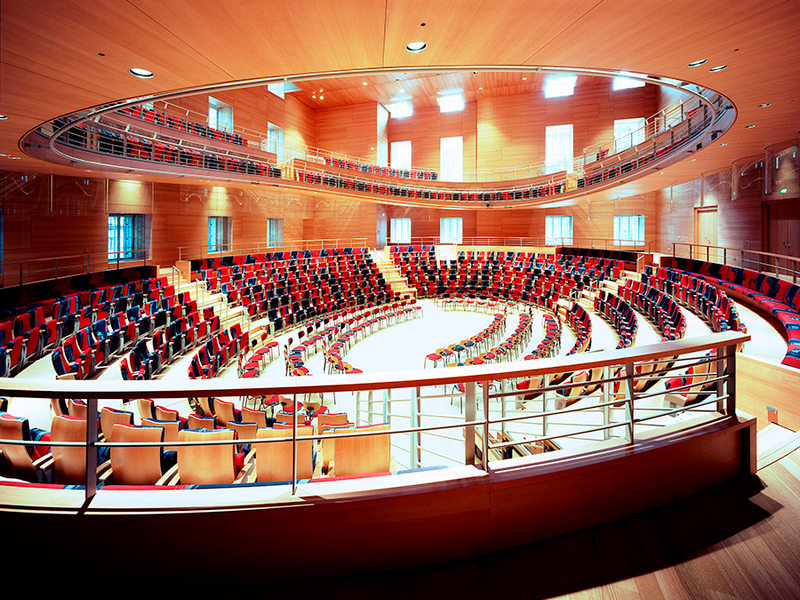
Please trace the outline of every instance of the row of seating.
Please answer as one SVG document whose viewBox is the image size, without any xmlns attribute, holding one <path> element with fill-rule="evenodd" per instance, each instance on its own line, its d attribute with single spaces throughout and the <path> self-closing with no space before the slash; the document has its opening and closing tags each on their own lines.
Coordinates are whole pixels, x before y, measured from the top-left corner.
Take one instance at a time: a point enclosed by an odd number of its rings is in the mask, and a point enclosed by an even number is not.
<svg viewBox="0 0 800 600">
<path fill-rule="evenodd" d="M 429 199 L 469 203 L 508 202 L 516 200 L 545 197 L 561 194 L 566 191 L 566 181 L 527 187 L 522 189 L 502 190 L 479 192 L 456 192 L 440 189 L 407 187 L 352 179 L 331 174 L 303 170 L 298 168 L 294 170 L 295 179 L 299 182 L 382 195 L 410 198 Z"/>
<path fill-rule="evenodd" d="M 576 337 L 576 341 L 568 353 L 569 355 L 588 350 L 591 348 L 592 327 L 591 319 L 588 313 L 580 303 L 574 301 L 570 308 L 560 307 L 560 315 L 562 320 L 566 322 L 574 330 Z"/>
<path fill-rule="evenodd" d="M 625 348 L 631 346 L 635 343 L 636 336 L 638 329 L 638 321 L 632 308 L 625 300 L 605 290 L 599 290 L 594 299 L 594 311 L 611 323 L 620 338 L 616 349 Z"/>
<path fill-rule="evenodd" d="M 482 364 L 485 359 L 484 354 L 489 350 L 489 346 L 493 346 L 503 333 L 505 328 L 507 312 L 495 314 L 491 323 L 477 334 L 463 340 L 438 349 L 434 352 L 427 354 L 422 367 L 427 368 L 429 360 L 433 367 L 437 367 L 440 363 L 446 366 L 452 358 L 456 365 L 473 364 Z M 469 310 L 476 306 L 469 299 L 461 304 L 463 310 Z M 460 361 L 462 352 L 471 359 L 469 363 Z"/>
<path fill-rule="evenodd" d="M 546 358 L 556 355 L 560 349 L 562 328 L 559 314 L 556 311 L 554 315 L 543 313 L 543 319 L 545 331 L 545 336 L 535 349 L 529 355 L 524 356 L 524 360 L 532 360 L 540 358 Z"/>
<path fill-rule="evenodd" d="M 686 322 L 684 314 L 672 297 L 655 287 L 643 284 L 641 281 L 628 278 L 624 284 L 620 284 L 618 294 L 627 302 L 636 307 L 653 321 L 661 332 L 663 341 L 682 339 L 686 330 Z"/>
<path fill-rule="evenodd" d="M 233 360 L 238 358 L 241 351 L 249 346 L 249 331 L 243 331 L 239 322 L 232 326 L 213 334 L 195 354 L 192 358 L 188 370 L 189 377 L 193 379 L 202 378 L 212 378 Z"/>
<path fill-rule="evenodd" d="M 178 131 L 186 132 L 208 138 L 226 142 L 240 146 L 245 145 L 245 140 L 241 135 L 219 130 L 202 124 L 190 121 L 162 112 L 139 105 L 120 108 L 118 113 L 141 120 L 145 122 L 169 128 Z"/>
<path fill-rule="evenodd" d="M 256 265 L 270 260 L 281 261 L 287 261 L 291 259 L 305 259 L 335 257 L 353 255 L 369 255 L 369 249 L 365 247 L 345 247 L 343 248 L 326 248 L 311 250 L 302 250 L 280 251 L 209 257 L 191 260 L 191 270 L 200 272 L 204 270 L 247 265 Z"/>
<path fill-rule="evenodd" d="M 748 304 L 767 315 L 783 329 L 783 333 L 788 343 L 788 350 L 781 364 L 800 369 L 800 286 L 775 276 L 749 269 L 691 259 L 673 258 L 674 266 L 678 269 L 694 273 L 712 285 L 723 288 L 732 297 Z"/>
<path fill-rule="evenodd" d="M 392 167 L 357 162 L 336 157 L 327 156 L 323 158 L 326 165 L 341 169 L 354 170 L 365 173 L 398 178 L 432 180 L 438 180 L 438 172 L 434 171 L 410 170 L 397 169 Z"/>
</svg>

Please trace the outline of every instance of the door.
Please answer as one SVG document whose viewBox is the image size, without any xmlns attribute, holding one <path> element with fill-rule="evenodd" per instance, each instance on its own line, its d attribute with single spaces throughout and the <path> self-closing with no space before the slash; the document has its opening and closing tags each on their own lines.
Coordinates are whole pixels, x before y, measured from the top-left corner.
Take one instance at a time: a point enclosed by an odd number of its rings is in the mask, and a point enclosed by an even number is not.
<svg viewBox="0 0 800 600">
<path fill-rule="evenodd" d="M 717 245 L 718 241 L 717 235 L 718 231 L 717 208 L 718 207 L 699 208 L 695 210 L 695 230 L 694 243 L 700 247 L 695 247 L 694 258 L 715 262 L 722 262 L 722 255 L 717 249 L 712 247 Z"/>
<path fill-rule="evenodd" d="M 376 249 L 381 250 L 385 248 L 387 241 L 387 214 L 385 209 L 380 205 L 377 211 L 376 243 Z"/>
</svg>

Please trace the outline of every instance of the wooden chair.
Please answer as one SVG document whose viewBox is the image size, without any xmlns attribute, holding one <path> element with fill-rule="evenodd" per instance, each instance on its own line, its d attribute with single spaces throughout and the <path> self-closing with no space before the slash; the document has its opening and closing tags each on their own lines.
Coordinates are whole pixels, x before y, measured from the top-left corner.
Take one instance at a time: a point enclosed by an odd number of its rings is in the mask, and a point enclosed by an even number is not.
<svg viewBox="0 0 800 600">
<path fill-rule="evenodd" d="M 333 475 L 338 477 L 379 473 L 385 473 L 391 471 L 390 442 L 390 434 L 381 435 L 359 436 L 335 439 Z M 335 433 L 367 432 L 378 431 L 390 431 L 389 423 L 383 424 L 362 426 L 354 429 L 338 429 Z"/>
<path fill-rule="evenodd" d="M 137 405 L 139 413 L 140 418 L 140 422 L 145 419 L 155 419 L 155 409 L 154 400 L 147 398 L 141 398 L 137 400 Z"/>
<path fill-rule="evenodd" d="M 257 424 L 257 426 L 263 428 L 268 426 L 266 421 L 267 415 L 265 411 L 243 407 L 242 410 L 242 418 L 243 422 L 253 422 Z"/>
<path fill-rule="evenodd" d="M 143 419 L 141 424 L 145 426 L 161 427 L 164 431 L 163 441 L 166 443 L 179 441 L 180 423 L 174 420 Z M 166 450 L 176 450 L 178 447 L 165 447 Z"/>
<path fill-rule="evenodd" d="M 65 447 L 53 446 L 51 452 L 53 457 L 54 477 L 55 483 L 81 485 L 85 484 L 86 458 L 86 449 L 82 446 L 73 446 Z M 52 420 L 51 438 L 52 442 L 86 442 L 86 419 L 72 416 L 58 415 Z M 107 468 L 109 464 L 99 464 L 96 473 L 100 473 Z"/>
<path fill-rule="evenodd" d="M 305 425 L 306 415 L 302 412 L 293 413 L 279 412 L 275 416 L 276 424 L 285 424 L 292 425 L 293 421 L 297 422 L 298 426 L 302 426 Z"/>
<path fill-rule="evenodd" d="M 214 406 L 214 399 L 209 397 L 198 397 L 197 400 L 202 412 L 202 416 L 207 417 L 215 417 Z"/>
<path fill-rule="evenodd" d="M 559 410 L 568 407 L 582 398 L 586 385 L 576 385 L 575 387 L 567 388 L 563 390 L 558 390 L 556 398 L 556 409 Z M 589 378 L 589 371 L 580 371 L 572 376 L 566 383 L 575 384 L 585 383 Z"/>
<path fill-rule="evenodd" d="M 239 420 L 237 417 L 235 408 L 233 402 L 227 401 L 220 399 L 216 399 L 214 403 L 215 415 L 220 424 L 224 427 L 228 427 L 231 422 Z"/>
<path fill-rule="evenodd" d="M 68 406 L 65 398 L 51 398 L 50 403 L 51 409 L 53 416 L 57 415 L 61 415 L 68 414 Z"/>
<path fill-rule="evenodd" d="M 0 444 L 0 449 L 10 465 L 11 469 L 10 475 L 32 482 L 42 483 L 48 481 L 49 477 L 48 469 L 52 466 L 52 454 L 47 454 L 35 460 L 31 456 L 28 446 L 12 444 Z M 0 439 L 27 441 L 31 439 L 29 422 L 27 418 L 14 416 L 7 414 L 0 414 Z"/>
<path fill-rule="evenodd" d="M 101 481 L 110 482 L 116 485 L 153 485 L 162 477 L 161 463 L 162 448 L 157 446 L 139 447 L 120 447 L 110 448 L 110 459 L 111 467 L 101 475 Z M 146 426 L 138 426 L 131 424 L 116 423 L 112 425 L 109 441 L 124 443 L 132 442 L 151 443 L 163 441 L 164 427 Z"/>
<path fill-rule="evenodd" d="M 255 444 L 253 450 L 255 454 L 256 476 L 257 481 L 290 481 L 292 477 L 292 440 L 278 442 Z M 310 479 L 313 475 L 313 453 L 311 440 L 299 440 L 297 444 L 297 479 Z M 260 439 L 279 438 L 286 437 L 291 438 L 292 434 L 291 428 L 278 428 L 259 428 L 256 437 Z M 309 426 L 297 427 L 297 436 L 313 436 L 313 428 Z"/>
<path fill-rule="evenodd" d="M 234 460 L 234 445 L 218 445 L 192 446 L 179 446 L 177 452 L 177 464 L 158 480 L 158 485 L 199 485 L 228 484 L 233 483 L 236 475 Z M 233 440 L 235 432 L 231 429 L 219 429 L 214 431 L 198 430 L 183 430 L 179 432 L 178 441 L 200 441 Z"/>
<path fill-rule="evenodd" d="M 216 429 L 216 421 L 213 417 L 209 417 L 199 416 L 195 414 L 189 414 L 187 422 L 187 429 Z"/>
<path fill-rule="evenodd" d="M 235 439 L 247 440 L 256 439 L 257 435 L 258 425 L 254 422 L 238 422 L 232 421 L 229 425 L 236 433 Z M 249 447 L 245 449 L 241 447 L 245 445 L 239 445 L 237 451 L 241 452 L 249 449 Z"/>
<path fill-rule="evenodd" d="M 107 407 L 103 407 L 100 412 L 100 428 L 106 439 L 110 439 L 107 434 L 111 432 L 114 425 L 118 423 L 125 424 L 133 424 L 133 412 L 117 410 Z"/>
<path fill-rule="evenodd" d="M 77 401 L 72 399 L 68 399 L 67 402 L 68 410 L 68 414 L 75 417 L 80 418 L 86 419 L 87 415 L 87 406 L 85 402 L 81 401 Z"/>
</svg>

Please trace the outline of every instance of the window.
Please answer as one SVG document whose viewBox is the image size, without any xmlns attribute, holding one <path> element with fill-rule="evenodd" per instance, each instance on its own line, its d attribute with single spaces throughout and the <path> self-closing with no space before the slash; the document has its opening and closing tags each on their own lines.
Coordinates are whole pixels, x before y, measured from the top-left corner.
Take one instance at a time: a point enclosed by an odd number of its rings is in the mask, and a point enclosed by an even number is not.
<svg viewBox="0 0 800 600">
<path fill-rule="evenodd" d="M 109 214 L 108 237 L 108 253 L 110 262 L 141 260 L 147 258 L 149 251 L 150 215 L 138 214 Z"/>
<path fill-rule="evenodd" d="M 445 244 L 462 244 L 462 217 L 454 217 L 452 218 L 440 218 L 440 243 Z"/>
<path fill-rule="evenodd" d="M 209 96 L 209 108 L 208 123 L 209 127 L 232 133 L 233 131 L 233 107 Z"/>
<path fill-rule="evenodd" d="M 574 92 L 575 85 L 577 80 L 577 76 L 563 75 L 555 75 L 547 78 L 545 82 L 544 93 L 545 98 L 550 98 L 572 96 Z"/>
<path fill-rule="evenodd" d="M 615 152 L 619 152 L 631 147 L 644 141 L 645 137 L 645 122 L 644 118 L 635 118 L 631 119 L 622 119 L 614 121 Z"/>
<path fill-rule="evenodd" d="M 391 142 L 391 164 L 392 168 L 400 170 L 411 170 L 411 140 L 406 141 Z"/>
<path fill-rule="evenodd" d="M 268 122 L 267 125 L 268 136 L 267 145 L 267 151 L 276 154 L 278 160 L 284 160 L 284 132 L 283 128 L 274 124 Z"/>
<path fill-rule="evenodd" d="M 463 111 L 465 107 L 465 99 L 463 94 L 459 93 L 449 93 L 451 94 L 442 95 L 437 97 L 437 101 L 441 113 L 456 112 Z"/>
<path fill-rule="evenodd" d="M 463 136 L 457 136 L 455 137 L 440 138 L 440 179 L 443 181 L 463 181 Z"/>
<path fill-rule="evenodd" d="M 634 88 L 642 87 L 646 84 L 643 80 L 635 79 L 622 76 L 613 78 L 612 89 L 615 91 Z M 624 71 L 623 74 L 627 74 Z"/>
<path fill-rule="evenodd" d="M 392 218 L 391 220 L 390 243 L 398 243 L 407 244 L 411 243 L 411 235 L 410 230 L 411 222 L 411 218 Z"/>
<path fill-rule="evenodd" d="M 391 118 L 406 118 L 412 116 L 413 112 L 413 105 L 408 101 L 401 101 L 388 105 L 386 108 L 389 110 Z"/>
<path fill-rule="evenodd" d="M 267 246 L 271 248 L 283 246 L 283 218 L 267 218 L 267 233 L 266 238 Z"/>
<path fill-rule="evenodd" d="M 546 126 L 545 154 L 545 163 L 546 173 L 551 173 L 561 171 L 572 172 L 573 154 L 573 124 L 568 125 Z"/>
<path fill-rule="evenodd" d="M 273 83 L 267 84 L 268 91 L 277 96 L 283 99 L 285 98 L 285 87 L 284 82 Z"/>
<path fill-rule="evenodd" d="M 615 245 L 621 245 L 640 244 L 644 243 L 645 231 L 644 215 L 615 215 L 613 223 L 613 233 Z"/>
<path fill-rule="evenodd" d="M 231 248 L 231 217 L 213 216 L 208 218 L 208 253 L 223 252 L 229 252 Z"/>
<path fill-rule="evenodd" d="M 545 216 L 545 244 L 549 246 L 554 245 L 569 245 L 573 243 L 573 231 L 572 216 Z"/>
</svg>

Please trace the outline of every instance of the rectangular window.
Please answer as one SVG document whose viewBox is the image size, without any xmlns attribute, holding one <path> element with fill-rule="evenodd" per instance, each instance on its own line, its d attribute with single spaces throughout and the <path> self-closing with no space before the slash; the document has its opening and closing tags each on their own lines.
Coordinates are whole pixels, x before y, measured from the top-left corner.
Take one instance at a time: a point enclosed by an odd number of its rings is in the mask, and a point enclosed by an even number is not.
<svg viewBox="0 0 800 600">
<path fill-rule="evenodd" d="M 231 133 L 233 132 L 233 107 L 214 98 L 209 96 L 209 102 L 208 123 L 209 127 Z"/>
<path fill-rule="evenodd" d="M 109 214 L 108 235 L 108 248 L 109 262 L 143 260 L 148 258 L 149 252 L 150 224 L 150 215 L 140 214 Z"/>
<path fill-rule="evenodd" d="M 406 118 L 412 116 L 413 112 L 413 105 L 408 101 L 400 101 L 386 106 L 391 118 Z"/>
<path fill-rule="evenodd" d="M 268 137 L 266 150 L 275 154 L 280 161 L 284 160 L 284 128 L 268 122 L 267 125 Z"/>
<path fill-rule="evenodd" d="M 564 97 L 573 95 L 577 77 L 575 76 L 569 76 L 555 75 L 547 78 L 545 82 L 544 91 L 545 98 Z"/>
<path fill-rule="evenodd" d="M 644 215 L 615 215 L 613 222 L 613 233 L 615 245 L 627 245 L 640 244 L 644 243 L 645 233 L 645 228 Z"/>
<path fill-rule="evenodd" d="M 284 100 L 285 96 L 285 86 L 284 82 L 273 83 L 267 84 L 268 91 Z"/>
<path fill-rule="evenodd" d="M 453 217 L 451 218 L 440 218 L 440 243 L 445 244 L 462 244 L 462 217 Z"/>
<path fill-rule="evenodd" d="M 549 246 L 554 245 L 571 245 L 573 242 L 573 227 L 572 216 L 545 216 L 545 244 Z"/>
<path fill-rule="evenodd" d="M 546 127 L 545 154 L 545 163 L 546 173 L 552 173 L 560 171 L 572 172 L 573 156 L 573 124 L 549 126 Z"/>
<path fill-rule="evenodd" d="M 634 118 L 632 119 L 620 119 L 614 121 L 615 152 L 620 152 L 644 141 L 645 137 L 645 122 L 644 118 Z"/>
<path fill-rule="evenodd" d="M 464 111 L 465 106 L 465 98 L 463 94 L 460 93 L 452 94 L 437 96 L 437 101 L 441 113 L 456 112 Z"/>
<path fill-rule="evenodd" d="M 440 138 L 440 179 L 443 181 L 463 181 L 463 136 L 452 137 Z"/>
<path fill-rule="evenodd" d="M 390 151 L 391 167 L 400 170 L 411 170 L 411 140 L 407 141 L 402 141 L 392 142 Z"/>
<path fill-rule="evenodd" d="M 266 238 L 267 246 L 271 248 L 280 247 L 283 245 L 283 218 L 267 218 L 267 233 Z"/>
<path fill-rule="evenodd" d="M 410 230 L 411 222 L 411 218 L 392 218 L 391 221 L 390 242 L 394 243 L 411 244 L 411 234 Z"/>
<path fill-rule="evenodd" d="M 646 84 L 643 80 L 628 77 L 620 76 L 613 79 L 612 87 L 613 91 L 617 91 L 627 89 L 642 87 Z"/>
<path fill-rule="evenodd" d="M 231 217 L 217 216 L 208 217 L 208 253 L 225 252 L 230 252 L 231 248 L 232 228 L 232 222 Z"/>
</svg>

